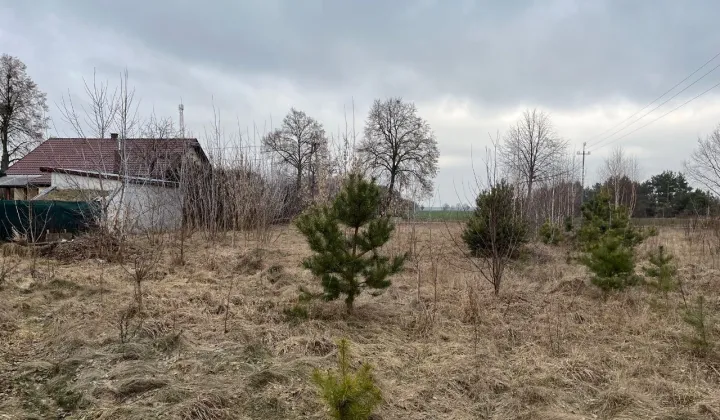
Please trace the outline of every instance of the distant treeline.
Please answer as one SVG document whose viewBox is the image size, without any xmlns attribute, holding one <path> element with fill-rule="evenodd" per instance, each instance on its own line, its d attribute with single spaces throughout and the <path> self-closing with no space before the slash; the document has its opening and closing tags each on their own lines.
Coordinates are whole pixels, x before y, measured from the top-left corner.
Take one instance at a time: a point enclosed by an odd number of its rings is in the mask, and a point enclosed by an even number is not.
<svg viewBox="0 0 720 420">
<path fill-rule="evenodd" d="M 649 219 L 707 217 L 720 216 L 720 200 L 707 191 L 691 187 L 682 172 L 664 171 L 643 182 L 634 182 L 625 176 L 615 179 L 611 177 L 602 183 L 597 183 L 584 189 L 582 198 L 580 193 L 581 183 L 558 183 L 552 186 L 541 185 L 533 194 L 535 207 L 540 214 L 539 219 L 550 218 L 551 213 L 550 209 L 554 200 L 555 215 L 559 214 L 560 209 L 567 207 L 566 215 L 571 213 L 576 217 L 580 217 L 582 201 L 587 202 L 597 195 L 603 188 L 607 189 L 615 203 L 631 210 L 633 219 L 643 219 L 645 223 L 650 223 Z M 415 205 L 415 219 L 434 220 L 465 219 L 474 208 L 466 204 L 446 205 L 438 207 Z M 570 211 L 571 206 L 574 211 Z"/>
</svg>

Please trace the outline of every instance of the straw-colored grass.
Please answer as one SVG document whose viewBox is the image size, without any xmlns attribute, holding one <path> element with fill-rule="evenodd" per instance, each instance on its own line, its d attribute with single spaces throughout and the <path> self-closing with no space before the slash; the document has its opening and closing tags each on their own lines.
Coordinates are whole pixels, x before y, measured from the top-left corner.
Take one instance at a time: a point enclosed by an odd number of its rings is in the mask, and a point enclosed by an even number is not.
<svg viewBox="0 0 720 420">
<path fill-rule="evenodd" d="M 78 261 L 40 256 L 31 277 L 30 260 L 20 252 L 5 253 L 5 258 L 21 261 L 0 286 L 0 418 L 197 419 L 325 419 L 310 378 L 313 368 L 335 366 L 335 340 L 346 336 L 352 344 L 353 360 L 371 362 L 386 400 L 377 413 L 385 419 L 716 419 L 720 418 L 720 359 L 717 348 L 705 357 L 696 357 L 686 337 L 693 332 L 682 320 L 682 297 L 674 292 L 667 298 L 643 286 L 604 296 L 589 283 L 586 270 L 568 258 L 568 248 L 532 244 L 526 258 L 509 269 L 499 297 L 466 264 L 448 235 L 458 233 L 458 227 L 427 223 L 415 226 L 416 248 L 407 268 L 380 297 L 361 296 L 352 315 L 346 314 L 343 302 L 298 304 L 298 286 L 317 290 L 317 282 L 299 266 L 308 249 L 293 227 L 278 228 L 269 245 L 246 241 L 240 233 L 222 243 L 206 243 L 198 233 L 186 242 L 185 264 L 177 264 L 177 248 L 166 238 L 157 272 L 142 284 L 145 319 L 130 318 L 131 337 L 121 343 L 118 322 L 133 302 L 133 285 L 127 269 L 98 257 Z M 685 232 L 663 227 L 658 237 L 650 238 L 639 250 L 640 255 L 661 243 L 676 255 L 688 300 L 702 293 L 715 316 L 720 316 L 720 241 L 710 232 Z M 385 251 L 393 253 L 411 250 L 412 225 L 402 224 Z M 133 250 L 158 251 L 137 238 Z M 719 323 L 711 332 L 720 343 Z M 469 290 L 475 290 L 472 307 Z"/>
</svg>

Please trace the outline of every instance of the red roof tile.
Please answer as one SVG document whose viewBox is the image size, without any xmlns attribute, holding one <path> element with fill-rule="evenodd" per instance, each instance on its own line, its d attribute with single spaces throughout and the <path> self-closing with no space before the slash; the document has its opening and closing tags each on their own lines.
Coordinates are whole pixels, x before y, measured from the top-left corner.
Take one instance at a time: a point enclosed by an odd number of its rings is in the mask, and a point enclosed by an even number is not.
<svg viewBox="0 0 720 420">
<path fill-rule="evenodd" d="M 166 178 L 166 172 L 174 162 L 177 162 L 186 151 L 193 150 L 203 159 L 207 159 L 197 139 L 143 139 L 133 138 L 124 140 L 122 166 L 118 146 L 118 140 L 114 139 L 54 138 L 50 138 L 7 169 L 7 175 L 41 175 L 33 180 L 34 185 L 50 185 L 50 173 L 40 171 L 41 167 L 58 168 L 109 173 L 126 173 L 120 168 L 127 167 L 127 176 L 147 177 L 161 179 Z"/>
</svg>

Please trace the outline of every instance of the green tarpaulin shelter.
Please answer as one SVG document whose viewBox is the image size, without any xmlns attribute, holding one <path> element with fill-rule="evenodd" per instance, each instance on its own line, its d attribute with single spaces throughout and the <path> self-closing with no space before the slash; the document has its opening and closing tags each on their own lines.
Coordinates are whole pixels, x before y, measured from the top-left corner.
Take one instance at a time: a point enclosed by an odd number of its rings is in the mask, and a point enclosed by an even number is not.
<svg viewBox="0 0 720 420">
<path fill-rule="evenodd" d="M 45 233 L 66 232 L 74 234 L 86 231 L 96 225 L 96 221 L 100 213 L 99 206 L 95 203 L 83 202 L 47 201 L 0 200 L 0 241 L 9 241 L 13 236 L 13 230 L 35 241 L 41 241 Z"/>
</svg>

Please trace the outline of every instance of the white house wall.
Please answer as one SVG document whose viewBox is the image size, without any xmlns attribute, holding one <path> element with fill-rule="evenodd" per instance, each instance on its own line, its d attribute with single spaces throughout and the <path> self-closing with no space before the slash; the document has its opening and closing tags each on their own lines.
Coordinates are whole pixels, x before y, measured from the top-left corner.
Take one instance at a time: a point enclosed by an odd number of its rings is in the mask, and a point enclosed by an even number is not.
<svg viewBox="0 0 720 420">
<path fill-rule="evenodd" d="M 128 184 L 123 194 L 116 194 L 113 200 L 118 201 L 122 200 L 124 213 L 123 218 L 126 222 L 126 227 L 131 231 L 142 231 L 149 230 L 156 231 L 173 230 L 180 227 L 182 218 L 182 199 L 179 189 L 155 186 Z"/>
<path fill-rule="evenodd" d="M 97 178 L 57 173 L 52 173 L 51 184 L 57 189 L 73 189 L 107 191 L 109 200 L 106 204 L 106 223 L 111 228 L 120 228 L 132 232 L 148 230 L 161 231 L 179 228 L 182 220 L 182 198 L 178 189 L 156 186 L 127 183 L 123 189 L 123 182 L 116 180 L 105 180 Z"/>
</svg>

